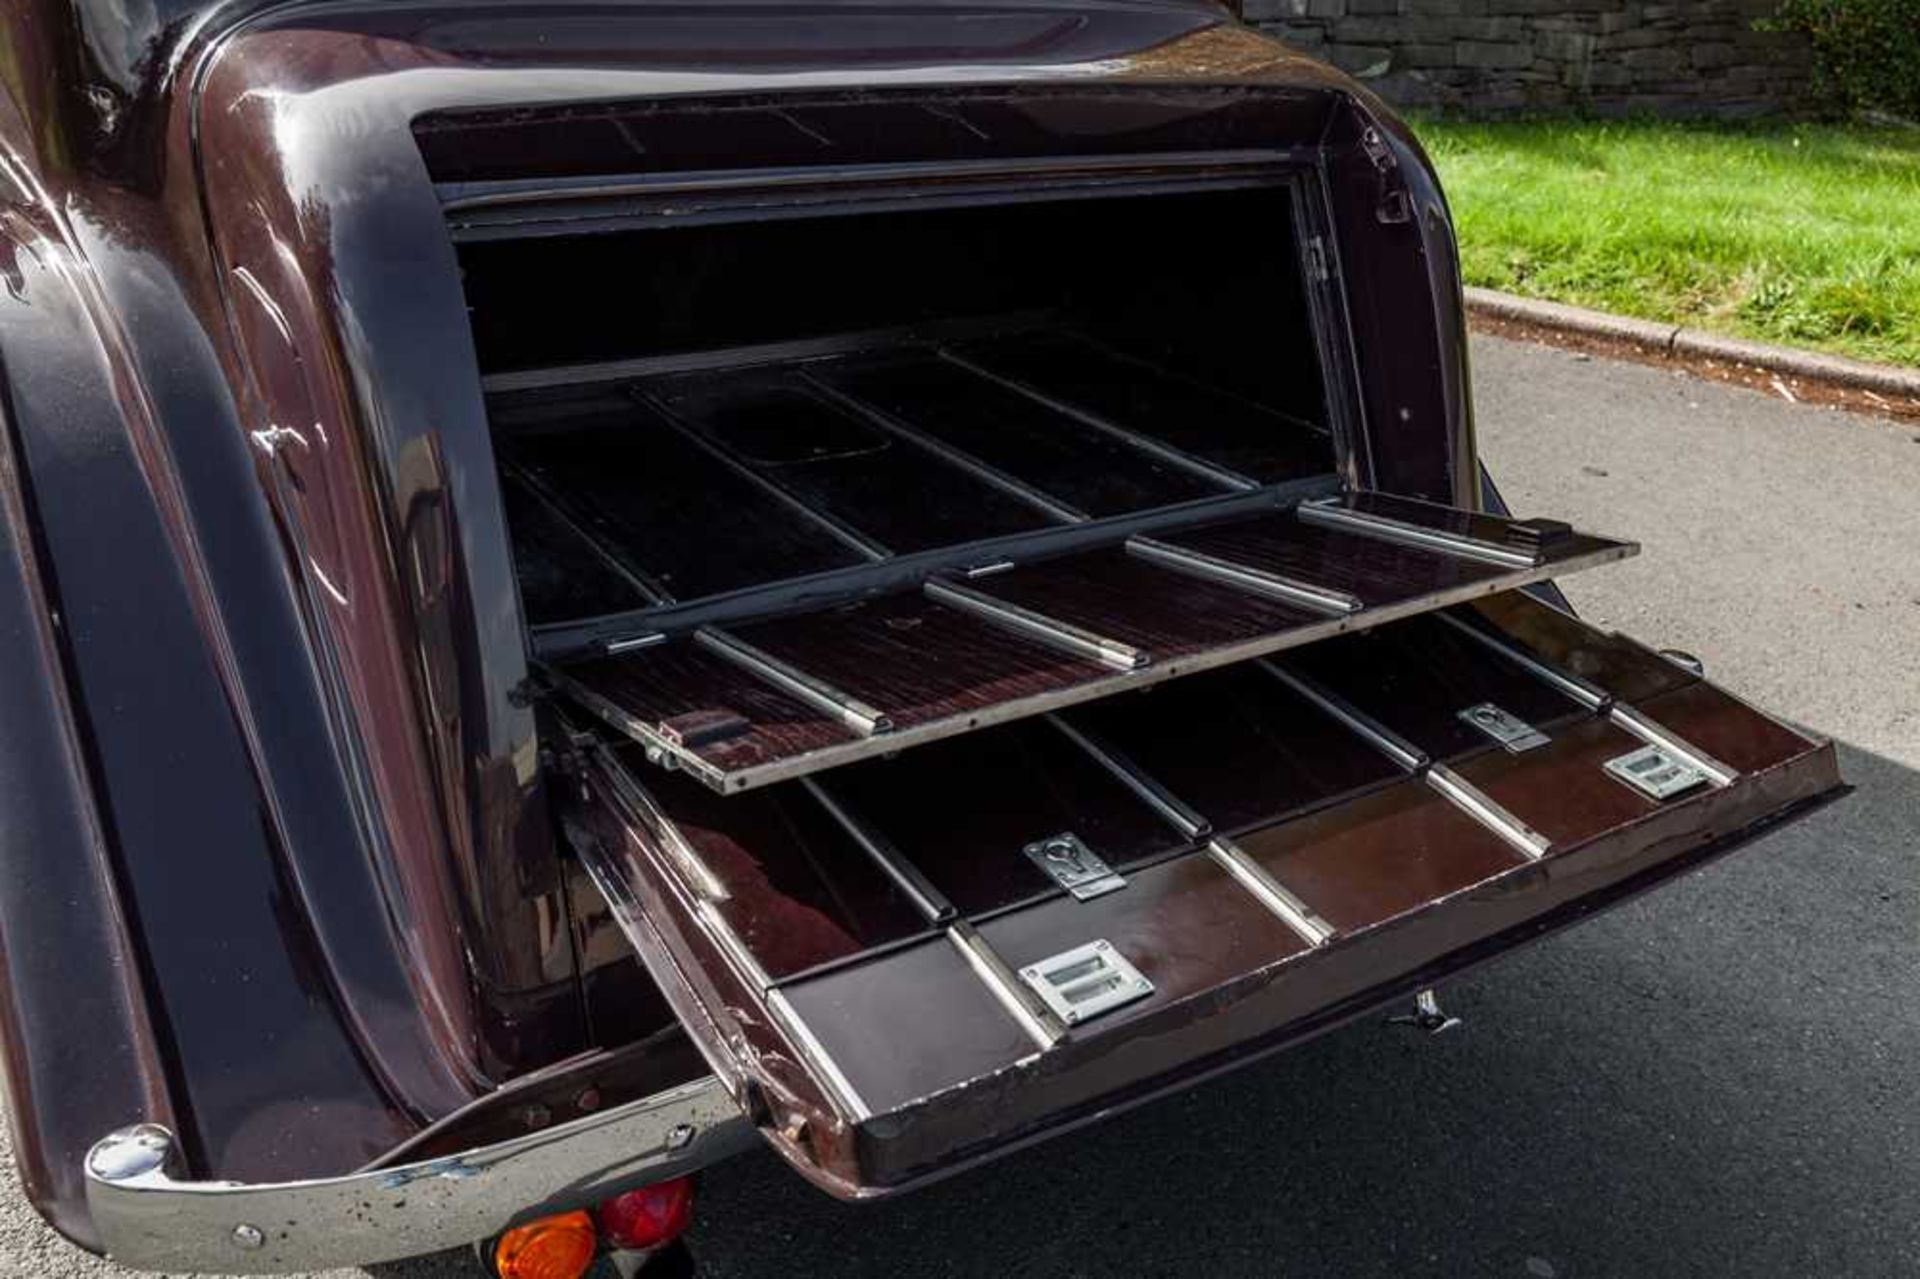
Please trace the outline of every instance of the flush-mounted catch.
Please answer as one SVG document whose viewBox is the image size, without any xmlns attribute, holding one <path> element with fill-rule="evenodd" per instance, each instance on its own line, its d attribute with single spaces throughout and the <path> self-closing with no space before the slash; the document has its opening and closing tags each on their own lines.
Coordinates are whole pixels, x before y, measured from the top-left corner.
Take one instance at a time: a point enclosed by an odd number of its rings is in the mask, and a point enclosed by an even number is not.
<svg viewBox="0 0 1920 1279">
<path fill-rule="evenodd" d="M 1096 940 L 1021 969 L 1020 976 L 1056 1016 L 1069 1025 L 1075 1025 L 1151 994 L 1155 986 L 1106 941 Z"/>
<path fill-rule="evenodd" d="M 1124 887 L 1126 881 L 1070 831 L 1028 844 L 1023 851 L 1031 861 L 1077 899 L 1084 901 Z"/>
<path fill-rule="evenodd" d="M 1648 745 L 1607 761 L 1603 765 L 1609 773 L 1654 799 L 1666 799 L 1706 782 L 1708 778 L 1702 770 L 1659 745 Z"/>
<path fill-rule="evenodd" d="M 1531 725 L 1491 702 L 1484 702 L 1458 712 L 1458 718 L 1484 733 L 1512 753 L 1525 752 L 1548 744 L 1549 738 Z"/>
</svg>

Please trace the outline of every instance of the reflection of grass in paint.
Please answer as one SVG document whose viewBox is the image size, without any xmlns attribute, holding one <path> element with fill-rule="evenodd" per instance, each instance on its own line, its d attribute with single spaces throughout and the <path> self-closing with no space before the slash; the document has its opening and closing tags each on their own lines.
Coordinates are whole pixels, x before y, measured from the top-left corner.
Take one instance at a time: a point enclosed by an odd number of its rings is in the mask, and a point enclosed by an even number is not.
<svg viewBox="0 0 1920 1279">
<path fill-rule="evenodd" d="M 1467 282 L 1617 312 L 1870 358 L 1920 365 L 1920 131 L 1851 126 L 1698 124 L 1553 120 L 1476 123 L 1430 119 L 1416 127 L 1440 169 L 1456 220 Z"/>
</svg>

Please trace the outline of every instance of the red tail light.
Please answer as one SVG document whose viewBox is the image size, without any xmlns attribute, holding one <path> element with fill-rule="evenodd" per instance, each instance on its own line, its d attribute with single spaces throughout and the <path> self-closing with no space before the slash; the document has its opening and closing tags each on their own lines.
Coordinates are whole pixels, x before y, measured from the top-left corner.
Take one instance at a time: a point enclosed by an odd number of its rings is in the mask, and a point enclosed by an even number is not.
<svg viewBox="0 0 1920 1279">
<path fill-rule="evenodd" d="M 648 1249 L 669 1242 L 685 1230 L 690 1221 L 693 1198 L 693 1181 L 683 1177 L 629 1191 L 603 1202 L 598 1208 L 597 1217 L 602 1236 L 615 1247 L 637 1250 Z"/>
</svg>

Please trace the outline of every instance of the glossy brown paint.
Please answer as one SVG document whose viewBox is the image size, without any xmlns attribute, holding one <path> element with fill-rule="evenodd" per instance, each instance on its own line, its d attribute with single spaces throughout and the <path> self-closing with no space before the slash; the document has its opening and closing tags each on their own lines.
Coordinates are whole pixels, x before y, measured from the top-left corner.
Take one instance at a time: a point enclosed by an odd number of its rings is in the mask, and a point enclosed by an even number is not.
<svg viewBox="0 0 1920 1279">
<path fill-rule="evenodd" d="M 363 1163 L 508 1079 L 587 1048 L 588 1025 L 570 955 L 567 887 L 551 841 L 506 518 L 445 209 L 448 185 L 634 171 L 621 128 L 665 122 L 680 165 L 813 163 L 801 131 L 756 132 L 769 95 L 806 95 L 846 141 L 835 163 L 1240 145 L 1316 146 L 1354 281 L 1358 374 L 1333 392 L 1373 444 L 1356 452 L 1353 479 L 1454 500 L 1473 469 L 1450 242 L 1431 175 L 1394 124 L 1340 75 L 1234 27 L 1204 3 L 1007 7 L 954 24 L 945 5 L 486 5 L 136 6 L 13 0 L 0 9 L 9 76 L 0 87 L 1 345 L 15 453 L 10 580 L 42 582 L 11 597 L 39 646 L 0 714 L 23 785 L 50 805 L 14 828 L 0 917 L 13 1010 L 6 1033 L 17 1141 L 35 1198 L 71 1236 L 89 1237 L 73 1174 L 89 1138 L 135 1114 L 178 1126 L 197 1175 L 271 1179 L 323 1175 Z M 1372 217 L 1383 182 L 1358 142 L 1379 127 L 1422 216 L 1404 226 Z M 52 1079 L 71 1045 L 110 1043 L 127 1069 Z M 99 968 L 92 1001 L 64 995 L 84 950 Z M 798 1108 L 823 1105 L 798 1072 L 772 1071 Z M 34 917 L 45 895 L 75 903 L 58 928 Z M 844 1159 L 829 1124 L 806 1140 Z M 677 987 L 675 1012 L 702 1018 Z M 952 127 L 974 111 L 991 129 Z"/>
</svg>

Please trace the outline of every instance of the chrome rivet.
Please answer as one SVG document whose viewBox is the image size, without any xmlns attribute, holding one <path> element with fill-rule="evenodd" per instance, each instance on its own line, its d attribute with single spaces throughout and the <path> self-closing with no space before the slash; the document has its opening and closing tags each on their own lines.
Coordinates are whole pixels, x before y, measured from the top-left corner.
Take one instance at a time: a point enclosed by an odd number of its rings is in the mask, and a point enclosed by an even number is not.
<svg viewBox="0 0 1920 1279">
<path fill-rule="evenodd" d="M 545 1105 L 536 1103 L 527 1106 L 522 1109 L 520 1116 L 525 1127 L 530 1130 L 545 1128 L 552 1122 L 551 1110 Z"/>
<path fill-rule="evenodd" d="M 690 1144 L 695 1136 L 697 1131 L 693 1125 L 687 1124 L 679 1124 L 674 1127 L 667 1136 L 666 1145 L 669 1150 L 679 1150 Z"/>
<path fill-rule="evenodd" d="M 265 1245 L 265 1233 L 258 1227 L 245 1222 L 234 1227 L 232 1234 L 233 1242 L 239 1247 L 246 1250 L 256 1250 Z"/>
</svg>

